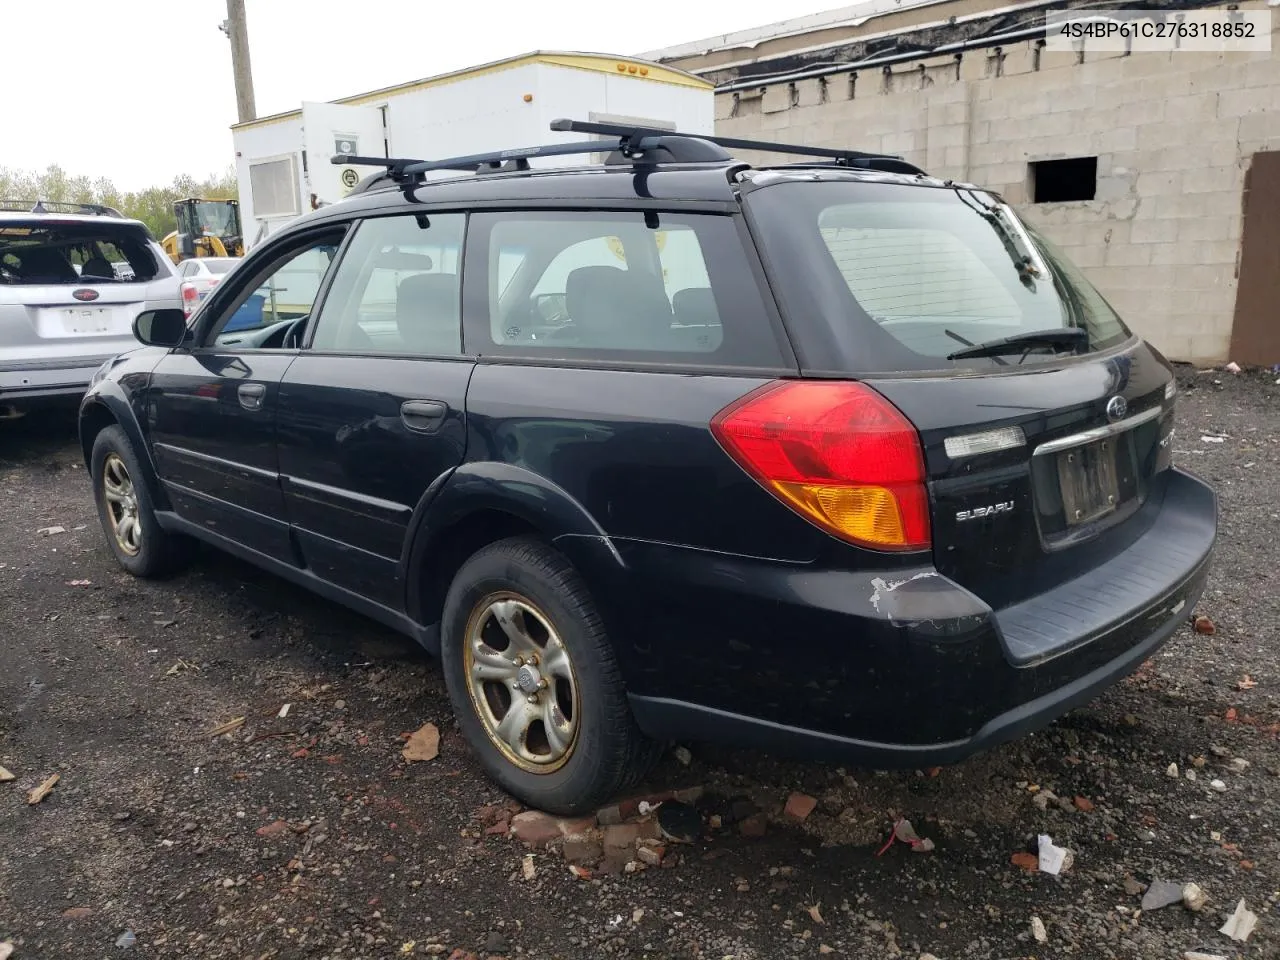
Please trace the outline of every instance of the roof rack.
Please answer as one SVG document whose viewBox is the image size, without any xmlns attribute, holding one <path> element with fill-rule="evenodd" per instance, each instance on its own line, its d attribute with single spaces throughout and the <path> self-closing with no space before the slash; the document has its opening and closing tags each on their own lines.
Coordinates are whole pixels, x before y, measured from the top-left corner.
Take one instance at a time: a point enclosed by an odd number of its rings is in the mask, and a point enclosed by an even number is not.
<svg viewBox="0 0 1280 960">
<path fill-rule="evenodd" d="M 466 155 L 437 160 L 336 155 L 330 159 L 333 164 L 385 167 L 385 173 L 365 178 L 348 195 L 365 192 L 377 184 L 389 180 L 408 192 L 424 182 L 427 171 L 470 171 L 478 174 L 529 170 L 531 158 L 608 153 L 606 164 L 646 165 L 660 163 L 728 163 L 734 159 L 724 148 L 732 148 L 819 158 L 826 161 L 788 165 L 794 167 L 852 167 L 920 175 L 925 172 L 898 156 L 843 149 L 685 133 L 648 127 L 557 119 L 550 124 L 552 131 L 591 134 L 603 139 L 548 144 Z"/>
<path fill-rule="evenodd" d="M 104 216 L 123 218 L 123 214 L 111 207 L 94 203 L 52 201 L 36 198 L 38 199 L 0 199 L 0 211 L 31 213 L 35 214 L 58 213 Z"/>
</svg>

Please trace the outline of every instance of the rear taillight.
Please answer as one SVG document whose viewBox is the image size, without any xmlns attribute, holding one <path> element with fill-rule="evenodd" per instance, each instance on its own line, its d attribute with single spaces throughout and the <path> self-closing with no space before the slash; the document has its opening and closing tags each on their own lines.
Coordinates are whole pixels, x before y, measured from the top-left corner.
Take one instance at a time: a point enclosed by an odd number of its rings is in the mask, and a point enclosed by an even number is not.
<svg viewBox="0 0 1280 960">
<path fill-rule="evenodd" d="M 184 315 L 189 318 L 194 311 L 197 305 L 199 296 L 197 288 L 189 282 L 184 282 L 181 286 L 181 293 Z"/>
<path fill-rule="evenodd" d="M 881 395 L 861 383 L 825 381 L 779 381 L 756 390 L 722 410 L 712 421 L 711 430 L 728 453 L 758 482 L 815 524 L 846 541 L 881 550 L 918 550 L 930 546 L 929 504 L 921 446 L 915 427 Z"/>
</svg>

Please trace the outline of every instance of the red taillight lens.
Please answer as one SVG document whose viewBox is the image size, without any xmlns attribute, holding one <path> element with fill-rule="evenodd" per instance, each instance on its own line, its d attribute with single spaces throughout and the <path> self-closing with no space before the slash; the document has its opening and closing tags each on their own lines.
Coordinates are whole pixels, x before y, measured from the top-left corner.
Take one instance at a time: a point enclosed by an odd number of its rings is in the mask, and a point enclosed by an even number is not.
<svg viewBox="0 0 1280 960">
<path fill-rule="evenodd" d="M 930 544 L 929 506 L 922 451 L 916 429 L 891 403 L 870 388 L 858 383 L 826 381 L 780 381 L 754 391 L 718 413 L 710 429 L 730 455 L 761 484 L 814 523 L 845 540 L 878 549 L 899 550 L 926 549 Z"/>
<path fill-rule="evenodd" d="M 196 306 L 198 301 L 198 292 L 194 285 L 188 282 L 181 285 L 181 294 L 183 305 L 184 315 L 190 317 Z"/>
</svg>

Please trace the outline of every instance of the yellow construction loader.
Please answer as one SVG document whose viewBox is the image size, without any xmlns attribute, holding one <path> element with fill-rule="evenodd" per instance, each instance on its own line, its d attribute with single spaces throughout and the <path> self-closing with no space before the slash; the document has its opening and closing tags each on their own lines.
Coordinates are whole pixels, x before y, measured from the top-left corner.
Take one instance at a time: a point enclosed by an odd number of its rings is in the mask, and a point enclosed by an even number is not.
<svg viewBox="0 0 1280 960">
<path fill-rule="evenodd" d="M 206 199 L 188 198 L 176 202 L 173 206 L 178 228 L 164 237 L 160 245 L 175 263 L 195 257 L 238 257 L 244 255 L 244 243 L 238 201 L 226 199 Z"/>
</svg>

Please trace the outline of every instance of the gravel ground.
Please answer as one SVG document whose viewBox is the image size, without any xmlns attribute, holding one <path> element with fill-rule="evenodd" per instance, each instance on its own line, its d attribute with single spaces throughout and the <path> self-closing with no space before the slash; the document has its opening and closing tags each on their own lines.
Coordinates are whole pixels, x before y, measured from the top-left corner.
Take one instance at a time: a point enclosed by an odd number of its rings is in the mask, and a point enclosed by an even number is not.
<svg viewBox="0 0 1280 960">
<path fill-rule="evenodd" d="M 1043 733 L 951 768 L 898 774 L 791 763 L 748 752 L 672 752 L 650 780 L 653 788 L 705 784 L 705 803 L 725 809 L 748 797 L 772 816 L 765 836 L 752 839 L 727 826 L 669 856 L 663 868 L 578 880 L 556 853 L 534 853 L 535 877 L 525 880 L 519 841 L 484 832 L 480 809 L 507 800 L 485 780 L 454 727 L 438 668 L 398 635 L 212 552 L 170 583 L 138 583 L 115 568 L 102 541 L 69 418 L 51 416 L 0 425 L 0 763 L 17 778 L 0 786 L 0 944 L 11 940 L 15 958 L 374 958 L 407 956 L 593 958 L 604 955 L 749 960 L 792 957 L 1179 958 L 1189 949 L 1230 957 L 1280 957 L 1279 701 L 1277 532 L 1280 528 L 1280 387 L 1271 375 L 1198 374 L 1185 377 L 1175 458 L 1217 485 L 1222 499 L 1221 547 L 1201 612 L 1217 625 L 1211 636 L 1186 629 L 1136 675 Z M 1140 913 L 1141 886 L 1156 880 L 1198 883 L 1211 899 L 1199 914 L 1178 905 Z M 1074 852 L 1074 868 L 1060 876 L 1023 870 L 1010 858 L 1033 850 L 1041 832 Z M 431 721 L 443 731 L 439 758 L 406 766 L 401 735 Z M 1242 897 L 1258 916 L 1257 930 L 1242 946 L 1217 931 Z M 900 844 L 876 855 L 900 815 L 937 846 L 923 854 Z M 792 790 L 816 796 L 818 808 L 801 823 L 787 823 L 780 808 Z M 44 801 L 29 806 L 26 792 L 55 773 L 61 778 Z M 244 726 L 216 738 L 209 731 L 242 715 Z M 264 837 L 258 830 L 280 819 L 297 828 Z M 1048 942 L 1035 942 L 1032 917 L 1042 921 Z"/>
</svg>

